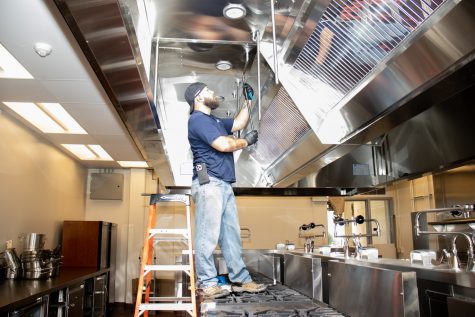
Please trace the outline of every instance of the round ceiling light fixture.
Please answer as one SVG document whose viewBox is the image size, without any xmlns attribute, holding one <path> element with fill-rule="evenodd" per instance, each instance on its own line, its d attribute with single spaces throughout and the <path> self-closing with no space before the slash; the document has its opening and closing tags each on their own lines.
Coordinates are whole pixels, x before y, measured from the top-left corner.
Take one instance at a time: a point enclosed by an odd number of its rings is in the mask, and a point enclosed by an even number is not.
<svg viewBox="0 0 475 317">
<path fill-rule="evenodd" d="M 246 11 L 245 7 L 241 4 L 229 4 L 224 7 L 223 12 L 223 16 L 229 19 L 235 20 L 236 19 L 240 19 L 246 16 L 247 11 Z"/>
<path fill-rule="evenodd" d="M 231 69 L 232 67 L 232 63 L 226 60 L 221 60 L 217 62 L 215 66 L 216 66 L 217 69 L 221 71 L 225 71 Z"/>
</svg>

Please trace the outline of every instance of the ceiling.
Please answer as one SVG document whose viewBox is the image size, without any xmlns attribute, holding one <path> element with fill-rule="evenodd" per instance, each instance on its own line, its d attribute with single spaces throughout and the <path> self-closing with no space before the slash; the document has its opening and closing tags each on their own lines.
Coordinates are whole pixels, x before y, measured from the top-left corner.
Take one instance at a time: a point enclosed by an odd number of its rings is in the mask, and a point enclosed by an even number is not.
<svg viewBox="0 0 475 317">
<path fill-rule="evenodd" d="M 78 159 L 60 145 L 63 144 L 100 144 L 115 161 L 78 161 L 89 168 L 116 168 L 121 167 L 116 161 L 140 161 L 144 160 L 110 100 L 99 81 L 56 6 L 52 1 L 6 0 L 0 2 L 0 42 L 32 75 L 35 79 L 16 79 L 0 78 L 0 109 L 18 120 L 75 159 Z M 60 103 L 67 112 L 88 132 L 84 135 L 45 134 L 27 122 L 3 104 L 3 102 L 37 102 Z M 33 49 L 36 42 L 49 43 L 53 49 L 49 56 L 40 57 Z"/>
<path fill-rule="evenodd" d="M 353 150 L 377 140 L 405 121 L 472 84 L 472 79 L 465 81 L 463 74 L 470 73 L 469 63 L 475 58 L 473 42 L 468 35 L 474 26 L 475 7 L 471 1 L 454 2 L 446 1 L 430 14 L 418 21 L 418 26 L 399 39 L 392 49 L 379 59 L 375 59 L 366 72 L 344 87 L 332 87 L 332 78 L 340 83 L 355 69 L 328 69 L 315 67 L 313 59 L 318 49 L 315 40 L 317 27 L 335 0 L 281 0 L 275 3 L 275 25 L 271 21 L 271 1 L 233 0 L 247 7 L 247 16 L 241 20 L 224 19 L 222 13 L 229 0 L 142 0 L 83 0 L 18 1 L 9 0 L 0 2 L 0 41 L 36 78 L 28 80 L 0 79 L 0 101 L 59 102 L 89 134 L 85 135 L 44 134 L 29 126 L 59 148 L 62 143 L 100 144 L 115 160 L 146 160 L 165 187 L 188 186 L 191 181 L 192 159 L 186 136 L 186 124 L 189 108 L 182 96 L 187 85 L 196 81 L 205 82 L 222 98 L 215 115 L 233 117 L 241 102 L 240 85 L 247 80 L 258 92 L 251 121 L 259 132 L 259 141 L 256 146 L 235 153 L 238 188 L 269 188 L 320 187 L 315 176 L 325 167 Z M 433 100 L 434 92 L 429 89 L 439 83 L 451 88 L 451 74 L 456 74 L 459 79 L 455 89 L 444 89 L 440 100 Z M 43 58 L 34 53 L 33 45 L 38 42 L 48 42 L 53 48 L 52 54 Z M 85 166 L 100 168 L 120 167 L 115 161 L 81 161 Z M 216 70 L 216 62 L 224 58 L 234 65 L 229 71 Z M 23 121 L 0 103 L 0 109 Z M 371 179 L 370 187 L 380 183 Z M 332 184 L 332 188 L 340 188 L 340 184 Z M 258 44 L 261 54 L 256 54 Z"/>
</svg>

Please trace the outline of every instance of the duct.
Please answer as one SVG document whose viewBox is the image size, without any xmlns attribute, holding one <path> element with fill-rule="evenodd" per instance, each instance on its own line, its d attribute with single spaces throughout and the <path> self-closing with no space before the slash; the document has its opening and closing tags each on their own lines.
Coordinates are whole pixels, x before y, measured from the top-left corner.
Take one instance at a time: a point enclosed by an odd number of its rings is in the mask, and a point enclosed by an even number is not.
<svg viewBox="0 0 475 317">
<path fill-rule="evenodd" d="M 306 147 L 304 157 L 298 159 L 299 163 L 308 159 L 305 163 L 290 168 L 286 167 L 300 147 L 291 150 L 263 172 L 273 176 L 274 181 L 273 187 L 289 186 L 309 174 L 318 170 L 339 158 L 382 135 L 393 128 L 449 96 L 458 93 L 474 81 L 464 69 L 473 57 L 474 43 L 468 37 L 474 26 L 474 4 L 464 0 L 453 8 L 454 2 L 449 3 L 432 18 L 421 24 L 420 34 L 413 34 L 403 51 L 393 51 L 392 56 L 388 55 L 381 68 L 375 69 L 351 91 L 352 97 L 341 107 L 333 108 L 323 116 L 319 116 L 318 101 L 311 109 L 307 106 L 310 92 L 308 81 L 312 78 L 293 68 L 296 64 L 286 64 L 285 56 L 292 61 L 292 54 L 281 52 L 282 59 L 281 76 L 282 84 L 311 126 L 314 133 L 309 133 L 298 142 Z M 313 127 L 318 122 L 329 131 L 340 136 L 334 140 L 337 144 L 323 144 L 319 134 L 321 127 Z M 298 24 L 303 25 L 301 32 L 308 34 L 307 25 L 315 22 L 322 13 L 315 5 L 309 19 Z M 320 151 L 313 156 L 307 144 L 311 142 L 320 145 Z M 431 90 L 432 95 L 422 93 L 439 83 L 446 91 L 435 89 Z M 272 60 L 269 48 L 264 54 L 270 65 Z M 370 184 L 381 183 L 385 180 L 373 180 Z M 321 88 L 317 84 L 313 90 Z M 411 100 L 419 100 L 416 105 Z M 309 100 L 320 100 L 316 97 Z M 463 81 L 468 78 L 468 83 Z"/>
<path fill-rule="evenodd" d="M 471 119 L 475 114 L 473 107 L 466 107 L 472 102 L 475 91 L 475 60 L 465 67 L 467 73 L 466 80 L 467 89 L 444 100 L 388 132 L 383 139 L 377 140 L 374 144 L 361 146 L 334 162 L 321 169 L 316 177 L 316 187 L 333 187 L 337 186 L 356 187 L 368 187 L 381 185 L 405 178 L 415 178 L 430 172 L 437 173 L 475 160 L 475 140 L 471 137 L 473 130 Z"/>
<path fill-rule="evenodd" d="M 276 3 L 275 16 L 276 43 L 279 57 L 279 86 L 274 83 L 270 5 L 268 1 L 249 0 L 235 1 L 244 5 L 248 14 L 243 20 L 231 21 L 219 15 L 227 1 L 164 1 L 156 0 L 108 2 L 56 0 L 57 4 L 130 131 L 139 147 L 152 161 L 162 184 L 166 186 L 189 186 L 191 179 L 191 157 L 186 136 L 187 105 L 183 98 L 183 91 L 190 82 L 205 81 L 221 98 L 220 106 L 213 114 L 223 117 L 233 117 L 242 101 L 240 90 L 243 80 L 257 87 L 257 65 L 255 44 L 251 35 L 257 30 L 261 35 L 261 104 L 262 117 L 259 122 L 257 110 L 252 113 L 252 118 L 260 133 L 258 144 L 235 155 L 238 188 L 264 187 L 286 188 L 322 186 L 315 177 L 321 169 L 366 144 L 367 149 L 381 149 L 375 142 L 400 124 L 431 107 L 435 102 L 450 97 L 431 87 L 446 87 L 454 95 L 465 86 L 451 78 L 466 73 L 475 47 L 470 35 L 475 26 L 474 4 L 470 1 L 446 1 L 431 15 L 421 20 L 417 29 L 403 38 L 399 38 L 372 68 L 363 73 L 359 80 L 336 87 L 327 84 L 334 81 L 329 75 L 330 69 L 323 68 L 316 72 L 310 61 L 316 49 L 314 31 L 327 9 L 338 0 L 284 0 Z M 388 175 L 380 175 L 349 186 L 382 183 L 390 180 Z M 234 66 L 228 71 L 217 71 L 215 64 L 224 57 Z M 124 72 L 122 77 L 111 71 L 115 64 Z M 143 103 L 128 104 L 138 96 L 142 97 Z M 333 72 L 347 78 L 346 74 L 337 69 Z M 376 37 L 382 30 L 373 30 Z M 137 88 L 129 93 L 127 88 Z"/>
</svg>

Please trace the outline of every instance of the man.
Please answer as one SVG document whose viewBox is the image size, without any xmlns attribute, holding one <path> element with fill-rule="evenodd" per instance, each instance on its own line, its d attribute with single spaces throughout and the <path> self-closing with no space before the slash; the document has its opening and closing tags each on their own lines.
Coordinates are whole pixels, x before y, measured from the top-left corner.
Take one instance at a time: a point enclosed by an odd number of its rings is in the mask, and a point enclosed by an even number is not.
<svg viewBox="0 0 475 317">
<path fill-rule="evenodd" d="M 213 257 L 213 252 L 219 243 L 228 268 L 229 278 L 233 285 L 231 289 L 235 292 L 262 292 L 267 286 L 253 282 L 242 259 L 242 255 L 239 223 L 234 195 L 231 184 L 235 182 L 235 170 L 233 152 L 244 148 L 257 142 L 258 134 L 254 129 L 242 138 L 233 138 L 232 133 L 246 127 L 250 114 L 247 107 L 243 107 L 234 119 L 221 119 L 211 115 L 211 110 L 216 109 L 219 105 L 213 91 L 208 88 L 206 84 L 198 82 L 190 85 L 185 92 L 185 98 L 190 106 L 190 116 L 188 122 L 188 137 L 193 155 L 193 179 L 191 189 L 196 211 L 195 230 L 195 263 L 198 283 L 205 298 L 217 298 L 229 295 L 228 291 L 217 285 L 218 279 Z M 253 97 L 253 89 L 246 83 L 243 90 L 248 103 Z"/>
</svg>

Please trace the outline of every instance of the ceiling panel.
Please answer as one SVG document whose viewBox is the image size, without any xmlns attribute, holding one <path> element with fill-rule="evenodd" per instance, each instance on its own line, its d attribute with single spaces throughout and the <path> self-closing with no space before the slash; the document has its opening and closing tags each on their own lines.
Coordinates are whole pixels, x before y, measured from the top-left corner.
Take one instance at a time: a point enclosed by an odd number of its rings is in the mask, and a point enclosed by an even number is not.
<svg viewBox="0 0 475 317">
<path fill-rule="evenodd" d="M 96 76 L 62 16 L 59 12 L 53 1 L 5 0 L 0 2 L 0 41 L 10 53 L 16 57 L 35 78 L 27 80 L 7 79 L 0 79 L 0 101 L 37 102 L 54 102 L 61 103 L 64 107 L 89 134 L 87 135 L 44 134 L 10 111 L 7 107 L 0 103 L 0 110 L 5 110 L 17 119 L 19 123 L 27 126 L 63 151 L 70 154 L 59 145 L 65 143 L 99 144 L 116 160 L 143 160 L 123 123 Z M 40 57 L 33 48 L 36 42 L 45 42 L 51 45 L 53 49 L 51 54 L 46 57 Z M 80 161 L 84 166 L 101 168 L 114 167 L 121 167 L 115 162 Z"/>
<path fill-rule="evenodd" d="M 93 82 L 84 80 L 62 80 L 46 81 L 44 80 L 40 82 L 45 86 L 45 88 L 52 92 L 60 103 L 75 103 L 79 102 L 86 103 L 103 103 L 107 102 L 98 90 Z"/>
<path fill-rule="evenodd" d="M 0 81 L 0 101 L 15 101 L 19 102 L 34 101 L 48 101 L 52 102 L 56 101 L 55 95 L 49 91 L 38 81 L 27 79 L 6 79 L 2 78 Z"/>
</svg>

